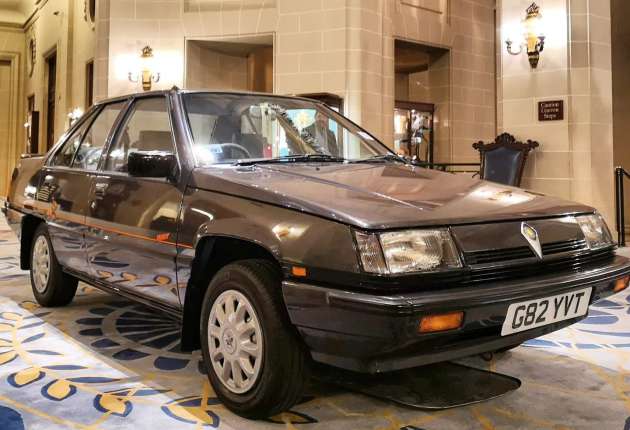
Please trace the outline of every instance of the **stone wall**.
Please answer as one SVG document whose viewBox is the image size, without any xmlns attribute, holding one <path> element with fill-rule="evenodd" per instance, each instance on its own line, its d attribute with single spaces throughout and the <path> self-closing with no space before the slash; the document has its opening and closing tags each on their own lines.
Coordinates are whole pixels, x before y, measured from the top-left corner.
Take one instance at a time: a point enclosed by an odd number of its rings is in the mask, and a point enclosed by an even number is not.
<svg viewBox="0 0 630 430">
<path fill-rule="evenodd" d="M 538 140 L 541 146 L 528 161 L 522 186 L 548 194 L 593 205 L 605 215 L 609 223 L 613 223 L 613 199 L 612 86 L 610 55 L 610 15 L 609 2 L 598 0 L 546 0 L 541 10 L 546 41 L 538 67 L 532 70 L 525 54 L 514 56 L 507 53 L 504 45 L 500 47 L 500 123 L 502 130 L 512 133 L 518 138 Z M 502 43 L 515 32 L 524 16 L 529 0 L 501 0 L 498 7 L 501 21 L 500 32 Z M 563 121 L 538 121 L 538 102 L 547 100 L 562 100 L 565 106 Z"/>
<path fill-rule="evenodd" d="M 248 66 L 246 57 L 224 54 L 202 46 L 198 44 L 189 42 L 187 46 L 187 51 L 186 86 L 189 88 L 201 88 L 222 89 L 247 90 Z"/>
<path fill-rule="evenodd" d="M 613 134 L 614 160 L 615 166 L 621 166 L 630 171 L 630 54 L 630 28 L 626 19 L 630 16 L 630 3 L 626 0 L 612 0 L 611 4 L 612 50 L 613 106 Z M 630 214 L 630 186 L 625 186 L 625 213 Z M 626 219 L 626 226 L 630 226 L 630 215 Z"/>
<path fill-rule="evenodd" d="M 153 46 L 163 78 L 155 88 L 166 88 L 184 83 L 185 40 L 220 38 L 272 33 L 274 41 L 275 92 L 283 94 L 327 92 L 344 97 L 346 114 L 389 144 L 393 141 L 394 75 L 394 39 L 399 38 L 452 49 L 451 57 L 441 69 L 442 100 L 450 100 L 445 93 L 452 86 L 452 98 L 440 111 L 439 127 L 444 138 L 439 146 L 440 161 L 476 161 L 478 157 L 470 147 L 473 141 L 480 139 L 490 140 L 494 135 L 494 0 L 303 0 L 195 1 L 103 0 L 100 4 L 97 80 L 97 96 L 102 97 L 137 91 L 140 86 L 127 81 L 128 68 L 145 44 Z"/>
<path fill-rule="evenodd" d="M 450 49 L 450 56 L 442 56 L 432 68 L 434 81 L 441 82 L 432 98 L 437 104 L 435 129 L 436 141 L 436 162 L 478 162 L 479 156 L 470 146 L 477 140 L 492 140 L 496 134 L 495 107 L 494 12 L 495 0 L 458 0 L 454 1 L 434 0 L 404 0 L 399 2 L 390 2 L 393 16 L 392 37 Z"/>
<path fill-rule="evenodd" d="M 0 24 L 0 196 L 6 195 L 11 174 L 20 154 L 24 152 L 25 146 L 23 142 L 23 127 L 21 127 L 21 90 L 24 56 L 24 35 L 20 28 L 10 23 Z"/>
</svg>

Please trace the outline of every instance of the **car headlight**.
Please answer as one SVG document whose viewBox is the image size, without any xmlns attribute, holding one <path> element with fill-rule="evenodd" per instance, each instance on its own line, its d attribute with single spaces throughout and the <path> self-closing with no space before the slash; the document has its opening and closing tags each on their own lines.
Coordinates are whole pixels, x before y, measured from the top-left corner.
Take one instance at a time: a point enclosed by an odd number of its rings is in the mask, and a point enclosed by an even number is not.
<svg viewBox="0 0 630 430">
<path fill-rule="evenodd" d="M 590 249 L 596 249 L 608 246 L 613 245 L 613 242 L 611 234 L 603 218 L 598 213 L 575 217 L 585 237 L 587 244 Z"/>
<path fill-rule="evenodd" d="M 436 229 L 432 230 L 410 230 L 378 234 L 371 234 L 355 232 L 362 264 L 365 271 L 380 274 L 418 272 L 430 272 L 462 267 L 462 263 L 452 238 L 448 229 Z"/>
</svg>

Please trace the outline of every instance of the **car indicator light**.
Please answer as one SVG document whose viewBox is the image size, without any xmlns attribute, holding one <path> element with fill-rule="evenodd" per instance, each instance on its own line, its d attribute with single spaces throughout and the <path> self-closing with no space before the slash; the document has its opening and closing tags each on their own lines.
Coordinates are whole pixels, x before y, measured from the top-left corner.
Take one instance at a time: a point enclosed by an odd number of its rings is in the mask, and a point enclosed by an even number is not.
<svg viewBox="0 0 630 430">
<path fill-rule="evenodd" d="M 300 277 L 306 277 L 307 275 L 307 271 L 305 267 L 293 266 L 292 267 L 291 271 L 293 276 Z"/>
<path fill-rule="evenodd" d="M 630 281 L 630 276 L 626 276 L 624 277 L 619 279 L 615 281 L 614 288 L 614 292 L 616 293 L 624 290 L 627 288 Z"/>
<path fill-rule="evenodd" d="M 356 231 L 355 234 L 360 257 L 363 268 L 366 272 L 381 274 L 388 274 L 388 269 L 385 262 L 381 246 L 379 242 L 378 237 L 376 234 L 365 233 Z"/>
<path fill-rule="evenodd" d="M 421 333 L 427 333 L 438 332 L 456 329 L 461 327 L 463 322 L 464 313 L 460 311 L 458 312 L 454 312 L 442 314 L 428 315 L 421 318 L 418 331 Z"/>
</svg>

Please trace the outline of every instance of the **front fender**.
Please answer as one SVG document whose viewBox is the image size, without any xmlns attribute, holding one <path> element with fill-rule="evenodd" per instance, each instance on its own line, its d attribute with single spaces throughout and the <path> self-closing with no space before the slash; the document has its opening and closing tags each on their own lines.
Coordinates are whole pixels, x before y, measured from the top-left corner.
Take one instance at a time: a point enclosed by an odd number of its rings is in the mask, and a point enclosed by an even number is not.
<svg viewBox="0 0 630 430">
<path fill-rule="evenodd" d="M 192 190 L 187 193 L 183 201 L 178 242 L 189 250 L 183 254 L 195 255 L 193 251 L 204 237 L 213 236 L 224 236 L 252 242 L 264 248 L 282 264 L 297 264 L 305 266 L 345 272 L 359 272 L 359 265 L 351 229 L 346 225 L 302 212 L 234 196 L 202 190 Z"/>
<path fill-rule="evenodd" d="M 286 268 L 292 265 L 304 266 L 316 273 L 326 271 L 357 272 L 359 267 L 351 230 L 346 225 L 297 211 L 230 195 L 202 190 L 188 189 L 181 208 L 178 237 L 177 275 L 180 299 L 183 305 L 182 346 L 188 350 L 198 348 L 199 322 L 204 293 L 212 274 L 216 272 L 222 260 L 231 260 L 241 253 L 233 248 L 215 248 L 220 241 L 203 239 L 210 238 L 234 238 L 243 243 L 243 249 L 249 249 L 251 244 L 276 259 L 280 266 Z M 286 269 L 285 276 L 290 277 L 290 272 Z M 222 252 L 236 255 L 222 255 Z M 246 251 L 244 255 L 252 255 Z"/>
</svg>

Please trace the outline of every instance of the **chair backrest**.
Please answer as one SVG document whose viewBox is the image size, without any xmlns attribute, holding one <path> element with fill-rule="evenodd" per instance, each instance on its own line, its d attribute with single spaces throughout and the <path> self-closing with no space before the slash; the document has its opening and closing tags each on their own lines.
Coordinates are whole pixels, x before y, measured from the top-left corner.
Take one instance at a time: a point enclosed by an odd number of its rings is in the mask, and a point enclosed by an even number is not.
<svg viewBox="0 0 630 430">
<path fill-rule="evenodd" d="M 480 175 L 482 179 L 513 186 L 520 186 L 521 181 L 524 168 L 527 157 L 530 151 L 539 146 L 540 143 L 530 140 L 524 143 L 518 141 L 511 135 L 507 133 L 503 133 L 497 137 L 493 143 L 486 144 L 481 141 L 473 144 L 473 147 L 480 152 L 481 164 Z"/>
</svg>

